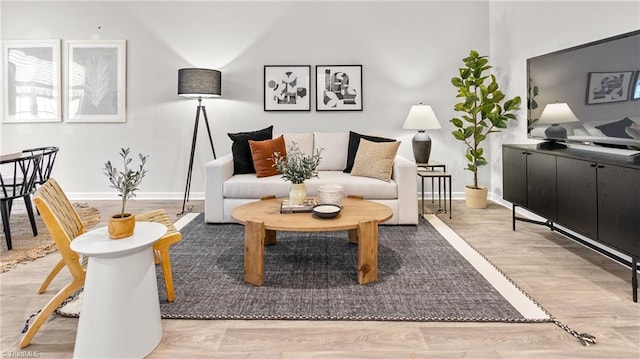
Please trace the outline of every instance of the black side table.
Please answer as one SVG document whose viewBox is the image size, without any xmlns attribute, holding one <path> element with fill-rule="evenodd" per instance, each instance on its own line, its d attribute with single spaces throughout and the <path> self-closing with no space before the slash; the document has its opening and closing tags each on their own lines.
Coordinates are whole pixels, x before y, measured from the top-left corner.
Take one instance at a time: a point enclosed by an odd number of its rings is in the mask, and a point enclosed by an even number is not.
<svg viewBox="0 0 640 359">
<path fill-rule="evenodd" d="M 434 171 L 439 170 L 445 172 L 446 172 L 446 165 L 442 163 L 435 161 L 431 161 L 427 163 L 417 163 L 417 166 L 418 172 L 423 171 Z M 432 177 L 431 180 L 432 199 L 432 203 L 434 203 L 434 181 L 435 177 Z M 424 192 L 424 185 L 422 189 Z M 423 191 L 423 195 L 424 197 L 424 193 Z"/>
<path fill-rule="evenodd" d="M 446 167 L 442 164 L 437 164 L 430 166 L 426 166 L 423 164 L 418 164 L 418 169 L 417 174 L 420 178 L 421 184 L 422 215 L 424 212 L 424 195 L 425 191 L 424 186 L 424 182 L 426 178 L 431 178 L 432 184 L 432 204 L 434 201 L 434 180 L 438 179 L 438 213 L 449 213 L 449 217 L 452 218 L 451 212 L 452 210 L 452 178 L 451 174 L 446 172 Z M 447 191 L 447 181 L 448 183 L 449 208 L 447 211 L 447 203 L 446 199 Z M 443 168 L 443 171 L 436 171 L 435 168 Z M 444 197 L 442 194 L 442 187 L 444 187 Z"/>
</svg>

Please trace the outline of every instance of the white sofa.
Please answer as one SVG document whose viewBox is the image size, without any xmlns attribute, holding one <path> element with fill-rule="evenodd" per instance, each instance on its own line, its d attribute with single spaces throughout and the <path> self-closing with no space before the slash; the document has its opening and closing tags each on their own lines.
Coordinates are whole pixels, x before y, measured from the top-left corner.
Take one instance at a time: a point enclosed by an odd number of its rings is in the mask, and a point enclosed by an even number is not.
<svg viewBox="0 0 640 359">
<path fill-rule="evenodd" d="M 417 168 L 415 163 L 397 154 L 394 162 L 391 181 L 387 182 L 372 178 L 355 176 L 342 172 L 346 165 L 349 139 L 349 132 L 341 133 L 328 133 L 316 132 L 308 133 L 283 134 L 287 148 L 294 141 L 302 151 L 309 154 L 318 148 L 323 148 L 322 158 L 318 171 L 318 177 L 306 180 L 307 196 L 317 196 L 320 184 L 339 184 L 343 186 L 344 195 L 361 195 L 366 199 L 387 205 L 393 212 L 393 217 L 383 224 L 409 224 L 414 225 L 418 223 L 417 186 Z M 228 223 L 235 222 L 231 217 L 232 210 L 238 206 L 271 195 L 279 197 L 288 197 L 289 189 L 289 182 L 285 182 L 280 175 L 258 178 L 255 173 L 234 175 L 234 167 L 232 154 L 228 154 L 205 164 L 205 222 L 210 223 Z"/>
</svg>

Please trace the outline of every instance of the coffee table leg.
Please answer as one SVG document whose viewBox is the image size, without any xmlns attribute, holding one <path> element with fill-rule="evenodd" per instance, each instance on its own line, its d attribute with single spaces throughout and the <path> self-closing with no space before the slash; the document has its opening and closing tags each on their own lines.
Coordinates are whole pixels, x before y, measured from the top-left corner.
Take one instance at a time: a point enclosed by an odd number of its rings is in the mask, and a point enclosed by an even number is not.
<svg viewBox="0 0 640 359">
<path fill-rule="evenodd" d="M 377 280 L 378 243 L 378 223 L 374 220 L 360 222 L 357 231 L 358 239 L 358 284 L 366 284 Z"/>
<path fill-rule="evenodd" d="M 356 229 L 352 229 L 348 230 L 348 242 L 351 243 L 357 244 L 358 242 L 358 230 Z"/>
<path fill-rule="evenodd" d="M 274 230 L 265 230 L 265 245 L 270 245 L 275 244 L 277 243 L 276 236 L 276 231 Z"/>
<path fill-rule="evenodd" d="M 259 286 L 263 285 L 264 277 L 264 256 L 265 234 L 265 229 L 264 222 L 247 221 L 245 225 L 245 241 L 244 264 L 244 282 Z"/>
</svg>

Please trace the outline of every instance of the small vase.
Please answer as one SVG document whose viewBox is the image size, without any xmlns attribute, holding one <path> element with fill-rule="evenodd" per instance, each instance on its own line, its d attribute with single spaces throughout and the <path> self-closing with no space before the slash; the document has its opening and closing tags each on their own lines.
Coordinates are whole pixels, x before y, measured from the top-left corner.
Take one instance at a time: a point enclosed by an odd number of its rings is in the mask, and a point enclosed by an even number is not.
<svg viewBox="0 0 640 359">
<path fill-rule="evenodd" d="M 120 239 L 128 237 L 132 235 L 134 231 L 135 225 L 135 215 L 128 213 L 123 214 L 125 215 L 114 215 L 110 217 L 107 225 L 108 229 L 109 237 L 112 239 Z"/>
<path fill-rule="evenodd" d="M 302 205 L 306 198 L 306 186 L 303 182 L 299 184 L 291 184 L 290 188 L 289 199 L 291 204 L 294 205 Z"/>
</svg>

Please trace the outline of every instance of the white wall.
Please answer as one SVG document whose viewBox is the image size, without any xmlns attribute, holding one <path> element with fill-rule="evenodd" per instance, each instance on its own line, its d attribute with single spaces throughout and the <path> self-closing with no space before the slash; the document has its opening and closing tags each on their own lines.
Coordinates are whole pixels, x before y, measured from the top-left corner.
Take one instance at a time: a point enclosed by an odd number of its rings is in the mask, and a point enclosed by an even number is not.
<svg viewBox="0 0 640 359">
<path fill-rule="evenodd" d="M 491 145 L 491 191 L 495 198 L 502 198 L 502 159 L 501 152 L 503 143 L 519 143 L 538 142 L 527 140 L 526 105 L 526 59 L 532 57 L 635 30 L 640 29 L 640 0 L 627 1 L 498 1 L 490 3 L 491 42 L 490 46 L 493 66 L 500 83 L 508 94 L 519 94 L 523 99 L 523 106 L 517 123 L 512 123 L 508 130 L 494 136 Z"/>
<path fill-rule="evenodd" d="M 447 164 L 453 175 L 453 192 L 461 192 L 472 176 L 464 169 L 463 146 L 450 135 L 456 91 L 449 81 L 471 48 L 489 56 L 507 96 L 526 96 L 525 58 L 638 28 L 640 20 L 639 1 L 617 2 L 576 2 L 558 3 L 485 1 L 335 2 L 220 2 L 4 2 L 0 3 L 0 35 L 3 40 L 56 38 L 64 40 L 127 39 L 127 122 L 123 124 L 84 124 L 72 123 L 0 124 L 0 152 L 5 153 L 35 146 L 56 145 L 62 147 L 53 173 L 73 199 L 113 196 L 101 169 L 107 159 L 116 160 L 119 147 L 130 146 L 134 152 L 150 154 L 148 175 L 141 187 L 139 198 L 182 198 L 188 162 L 196 103 L 176 96 L 177 69 L 190 66 L 220 69 L 223 74 L 223 98 L 205 101 L 218 156 L 230 152 L 230 141 L 225 133 L 263 128 L 273 123 L 275 132 L 315 131 L 354 131 L 379 133 L 401 139 L 400 153 L 412 159 L 410 143 L 413 133 L 400 129 L 410 106 L 419 102 L 432 105 L 443 128 L 429 133 L 434 140 L 432 158 Z M 262 100 L 263 66 L 274 64 L 363 64 L 364 112 L 264 112 Z M 526 117 L 523 112 L 518 123 L 491 138 L 490 169 L 480 169 L 480 183 L 491 186 L 491 191 L 501 197 L 501 142 L 526 142 Z M 213 157 L 201 125 L 192 186 L 192 198 L 202 197 L 203 165 Z"/>
<path fill-rule="evenodd" d="M 230 153 L 230 141 L 225 133 L 257 129 L 273 124 L 275 132 L 318 131 L 347 131 L 374 132 L 402 139 L 400 153 L 412 159 L 410 142 L 414 133 L 400 129 L 411 105 L 423 102 L 433 106 L 443 126 L 442 130 L 430 132 L 434 141 L 432 157 L 454 168 L 455 187 L 463 184 L 461 147 L 449 134 L 455 90 L 448 81 L 457 71 L 458 62 L 471 48 L 488 52 L 488 3 L 484 2 L 181 2 L 2 2 L 2 39 L 31 39 L 58 38 L 63 40 L 102 39 L 127 39 L 127 122 L 123 124 L 84 124 L 72 123 L 2 124 L 1 152 L 11 152 L 28 146 L 55 145 L 62 147 L 53 173 L 73 198 L 104 197 L 110 190 L 101 169 L 106 159 L 116 159 L 119 147 L 131 145 L 132 151 L 150 154 L 148 175 L 141 187 L 140 198 L 181 198 L 186 174 L 196 103 L 177 97 L 177 69 L 190 66 L 220 69 L 223 74 L 223 98 L 206 101 L 208 115 L 212 123 L 217 154 Z M 364 112 L 263 112 L 263 66 L 269 64 L 363 64 Z M 203 164 L 213 157 L 201 125 L 192 186 L 192 198 L 197 198 L 203 190 Z M 462 24 L 478 23 L 471 32 Z"/>
</svg>

